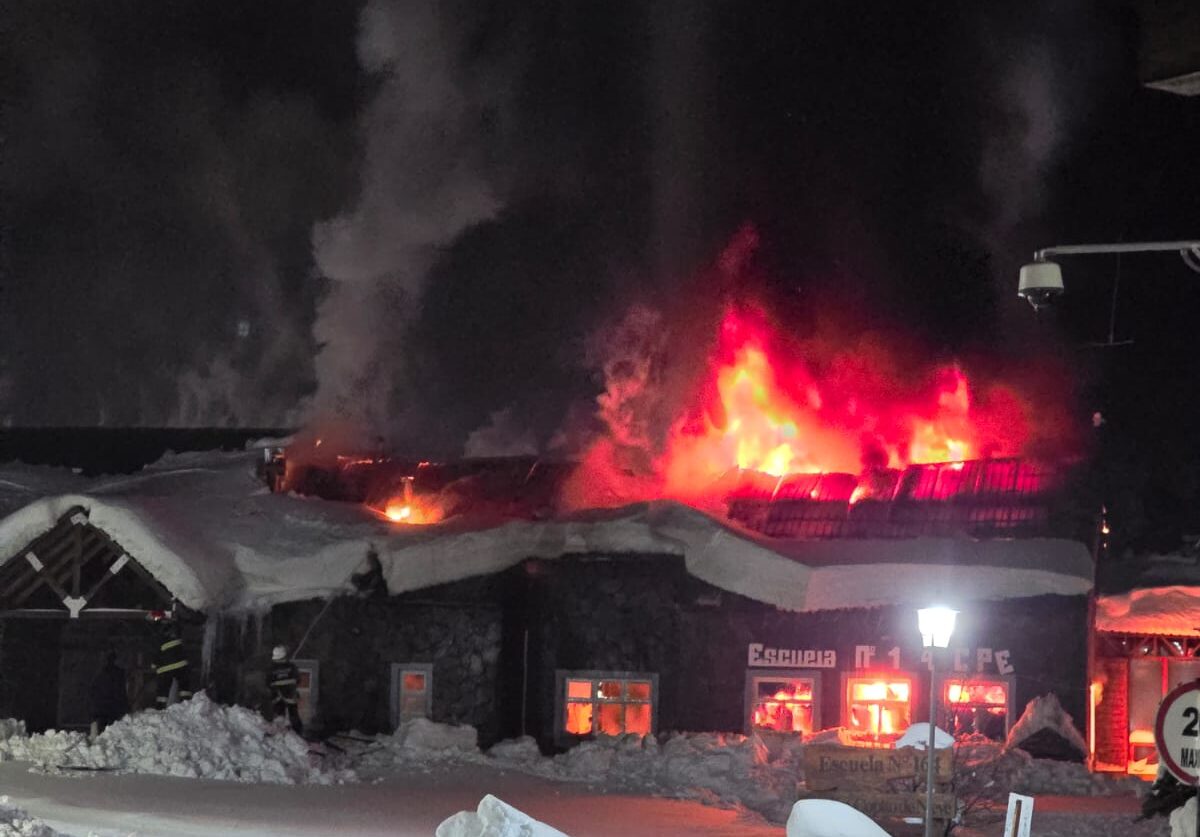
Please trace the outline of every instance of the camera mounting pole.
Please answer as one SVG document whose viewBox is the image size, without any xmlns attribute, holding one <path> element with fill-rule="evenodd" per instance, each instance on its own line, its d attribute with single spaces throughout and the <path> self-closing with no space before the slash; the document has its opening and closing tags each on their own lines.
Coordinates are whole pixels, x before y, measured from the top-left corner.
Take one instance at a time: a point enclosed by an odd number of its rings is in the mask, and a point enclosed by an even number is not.
<svg viewBox="0 0 1200 837">
<path fill-rule="evenodd" d="M 1194 271 L 1200 272 L 1200 240 L 1181 240 L 1183 241 L 1146 242 L 1109 244 L 1057 245 L 1040 249 L 1034 252 L 1034 262 L 1042 262 L 1053 256 L 1067 255 L 1108 254 L 1150 252 L 1168 252 L 1175 251 L 1179 253 L 1188 267 Z"/>
</svg>

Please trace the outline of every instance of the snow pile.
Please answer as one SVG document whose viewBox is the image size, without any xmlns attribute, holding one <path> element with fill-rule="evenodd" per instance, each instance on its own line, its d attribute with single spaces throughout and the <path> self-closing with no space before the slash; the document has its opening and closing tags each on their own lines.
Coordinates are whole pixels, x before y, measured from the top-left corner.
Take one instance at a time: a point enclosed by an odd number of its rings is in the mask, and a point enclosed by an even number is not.
<svg viewBox="0 0 1200 837">
<path fill-rule="evenodd" d="M 11 804 L 8 796 L 0 796 L 0 837 L 60 837 L 60 833 L 51 828 L 41 821 L 28 815 L 24 810 Z"/>
<path fill-rule="evenodd" d="M 910 726 L 896 742 L 895 746 L 898 748 L 910 746 L 922 750 L 926 749 L 929 737 L 929 724 L 925 722 L 918 722 Z M 941 749 L 952 747 L 955 742 L 953 736 L 938 727 L 934 727 L 934 732 L 933 736 L 935 749 Z"/>
<path fill-rule="evenodd" d="M 390 769 L 400 766 L 420 766 L 429 767 L 435 764 L 483 760 L 477 744 L 478 736 L 475 728 L 468 725 L 454 725 L 438 723 L 422 718 L 403 722 L 392 735 L 380 734 L 371 739 L 349 736 L 348 741 L 357 741 L 368 746 L 348 747 L 356 759 L 358 767 L 374 771 Z"/>
<path fill-rule="evenodd" d="M 290 730 L 273 725 L 257 713 L 243 707 L 218 705 L 201 692 L 191 699 L 164 709 L 141 712 L 116 721 L 92 741 L 81 733 L 53 731 L 0 743 L 0 751 L 7 751 L 11 758 L 31 761 L 43 769 L 80 768 L 250 782 L 329 784 L 357 780 L 353 771 L 318 766 L 305 741 Z"/>
<path fill-rule="evenodd" d="M 551 779 L 590 783 L 614 790 L 630 790 L 744 806 L 781 823 L 797 798 L 799 753 L 796 747 L 776 745 L 775 752 L 758 736 L 709 733 L 675 733 L 660 745 L 656 737 L 631 734 L 585 741 L 565 753 L 549 758 L 536 756 L 536 746 L 530 738 L 499 743 L 488 752 L 488 761 Z"/>
<path fill-rule="evenodd" d="M 1123 774 L 1092 773 L 1081 763 L 1047 759 L 1031 759 L 1015 778 L 1012 790 L 1022 794 L 1043 794 L 1073 796 L 1139 796 L 1148 790 L 1149 785 L 1136 777 Z"/>
<path fill-rule="evenodd" d="M 1196 826 L 1196 810 L 1197 802 L 1196 797 L 1192 797 L 1183 805 L 1171 812 L 1169 820 L 1171 832 L 1171 837 L 1197 837 Z"/>
<path fill-rule="evenodd" d="M 829 800 L 800 800 L 793 807 L 786 823 L 786 837 L 887 837 L 887 833 L 868 817 L 850 806 L 840 802 Z"/>
<path fill-rule="evenodd" d="M 1087 744 L 1075 725 L 1070 715 L 1066 713 L 1056 695 L 1052 692 L 1035 698 L 1029 702 L 1017 723 L 1010 729 L 1006 744 L 1010 747 L 1019 747 L 1039 733 L 1046 731 L 1055 734 L 1082 754 L 1088 753 Z"/>
<path fill-rule="evenodd" d="M 462 811 L 442 822 L 436 830 L 435 837 L 568 837 L 564 833 L 536 820 L 488 793 L 480 802 L 476 812 Z"/>
</svg>

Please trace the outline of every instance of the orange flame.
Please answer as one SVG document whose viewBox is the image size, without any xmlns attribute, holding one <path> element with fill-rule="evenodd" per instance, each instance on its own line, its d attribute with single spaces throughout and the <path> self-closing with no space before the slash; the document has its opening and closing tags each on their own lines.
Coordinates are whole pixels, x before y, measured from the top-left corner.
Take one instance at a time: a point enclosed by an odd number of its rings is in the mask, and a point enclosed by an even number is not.
<svg viewBox="0 0 1200 837">
<path fill-rule="evenodd" d="M 753 723 L 754 727 L 784 732 L 796 732 L 811 733 L 813 729 L 813 693 L 811 680 L 797 680 L 782 688 L 778 689 L 767 699 L 760 699 L 754 708 Z"/>
<path fill-rule="evenodd" d="M 440 522 L 443 517 L 442 510 L 435 505 L 414 497 L 407 498 L 401 497 L 395 497 L 390 499 L 382 510 L 374 510 L 388 520 L 395 523 L 411 525 L 428 525 Z"/>
<path fill-rule="evenodd" d="M 841 374 L 815 372 L 803 360 L 785 359 L 777 338 L 763 317 L 730 309 L 723 320 L 710 364 L 710 384 L 701 388 L 709 403 L 700 405 L 700 415 L 677 420 L 669 436 L 662 464 L 667 496 L 687 496 L 733 469 L 750 469 L 776 476 L 797 473 L 858 473 L 868 467 L 963 461 L 987 455 L 1017 453 L 1010 441 L 1024 437 L 1022 417 L 1003 429 L 1005 438 L 984 438 L 983 426 L 996 427 L 1003 423 L 987 415 L 980 421 L 967 375 L 956 364 L 938 369 L 929 388 L 910 381 L 907 388 L 917 394 L 905 396 L 899 382 L 893 385 L 884 373 L 870 368 L 870 360 L 844 358 Z M 867 495 L 866 489 L 854 492 L 851 503 Z"/>
</svg>

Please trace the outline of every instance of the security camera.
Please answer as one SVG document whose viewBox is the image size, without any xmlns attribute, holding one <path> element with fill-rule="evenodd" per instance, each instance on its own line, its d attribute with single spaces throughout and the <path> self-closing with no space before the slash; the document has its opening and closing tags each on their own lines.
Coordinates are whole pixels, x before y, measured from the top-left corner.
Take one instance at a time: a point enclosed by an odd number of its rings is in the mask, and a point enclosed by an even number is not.
<svg viewBox="0 0 1200 837">
<path fill-rule="evenodd" d="M 1027 300 L 1036 311 L 1048 306 L 1056 299 L 1064 293 L 1064 288 L 1060 266 L 1056 262 L 1046 261 L 1038 261 L 1021 266 L 1019 277 L 1018 296 Z"/>
</svg>

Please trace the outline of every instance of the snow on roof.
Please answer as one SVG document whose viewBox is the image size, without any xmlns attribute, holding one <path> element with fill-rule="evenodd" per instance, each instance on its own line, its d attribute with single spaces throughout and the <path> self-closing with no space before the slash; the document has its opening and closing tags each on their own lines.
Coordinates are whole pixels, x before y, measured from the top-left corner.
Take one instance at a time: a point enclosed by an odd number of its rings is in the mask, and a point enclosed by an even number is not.
<svg viewBox="0 0 1200 837">
<path fill-rule="evenodd" d="M 85 479 L 64 470 L 12 465 L 0 467 L 0 563 L 13 557 L 75 505 L 86 509 L 91 523 L 101 528 L 188 607 L 244 609 L 323 596 L 345 588 L 370 547 L 378 552 L 390 592 L 399 593 L 504 570 L 526 559 L 588 553 L 681 555 L 690 574 L 717 587 L 789 610 L 813 610 L 925 602 L 934 592 L 949 600 L 998 599 L 1046 594 L 1083 595 L 1091 589 L 1091 562 L 1084 545 L 1064 540 L 976 542 L 966 538 L 842 541 L 777 541 L 747 532 L 695 509 L 666 500 L 610 510 L 596 510 L 549 521 L 514 520 L 482 528 L 455 519 L 433 526 L 396 526 L 358 505 L 270 493 L 254 474 L 255 452 L 174 454 L 134 475 Z"/>
<path fill-rule="evenodd" d="M 1200 637 L 1200 587 L 1176 585 L 1136 589 L 1126 593 L 1098 597 L 1096 611 L 1096 628 L 1101 631 L 1181 637 Z"/>
</svg>

